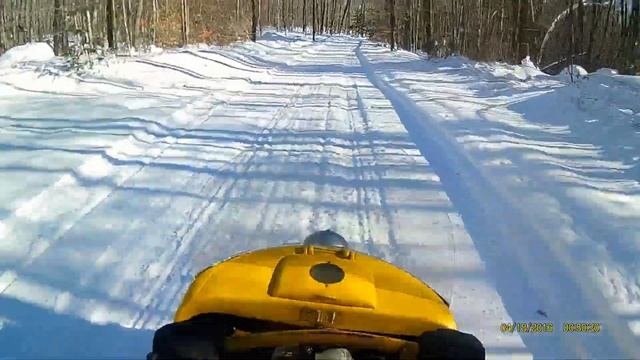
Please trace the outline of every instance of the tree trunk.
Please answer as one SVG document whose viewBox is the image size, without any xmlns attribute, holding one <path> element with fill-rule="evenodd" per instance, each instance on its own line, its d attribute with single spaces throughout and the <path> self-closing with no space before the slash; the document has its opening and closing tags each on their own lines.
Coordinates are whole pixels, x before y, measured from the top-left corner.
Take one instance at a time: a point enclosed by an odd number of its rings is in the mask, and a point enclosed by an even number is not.
<svg viewBox="0 0 640 360">
<path fill-rule="evenodd" d="M 335 21 L 336 16 L 337 0 L 333 0 L 330 15 L 330 25 L 329 23 L 330 33 L 333 34 L 334 33 L 334 29 Z"/>
<path fill-rule="evenodd" d="M 14 0 L 15 11 L 14 12 L 14 19 L 13 19 L 16 25 L 14 27 L 14 35 L 15 43 L 18 44 L 22 44 L 22 38 L 21 40 L 22 33 L 22 29 L 21 20 L 22 12 L 20 8 L 21 4 L 20 2 Z"/>
<path fill-rule="evenodd" d="M 276 0 L 275 3 L 273 11 L 273 17 L 277 20 L 276 29 L 281 30 L 281 16 L 279 15 L 280 3 L 283 0 Z"/>
<path fill-rule="evenodd" d="M 153 6 L 152 12 L 153 10 L 152 19 L 153 23 L 152 40 L 153 44 L 157 43 L 156 42 L 157 31 L 158 17 L 158 7 L 157 0 L 152 0 L 152 8 Z"/>
<path fill-rule="evenodd" d="M 362 1 L 362 18 L 363 24 L 366 24 L 366 14 L 367 10 L 366 1 Z M 364 36 L 365 34 L 364 32 L 360 35 Z M 363 26 L 363 31 L 365 30 Z"/>
<path fill-rule="evenodd" d="M 601 47 L 601 51 L 597 52 L 596 56 L 599 62 L 600 58 L 601 57 L 605 50 L 607 37 L 608 37 L 609 28 L 611 20 L 611 14 L 613 6 L 613 1 L 610 1 L 607 10 L 607 14 L 605 18 L 605 24 L 604 28 L 603 37 L 606 41 L 601 41 L 602 46 Z"/>
<path fill-rule="evenodd" d="M 347 10 L 347 13 L 346 24 L 344 24 L 346 30 L 351 28 L 351 6 L 345 6 Z M 347 0 L 348 3 L 351 4 L 351 0 Z M 363 18 L 364 20 L 364 17 Z"/>
<path fill-rule="evenodd" d="M 631 55 L 631 61 L 633 61 L 633 56 L 638 57 L 640 53 L 640 0 L 633 0 L 632 7 L 632 12 L 631 25 L 633 29 L 632 32 L 632 38 L 635 43 L 632 47 L 630 55 Z M 640 68 L 635 67 L 636 75 L 640 72 Z M 638 65 L 638 59 L 636 58 L 636 65 Z"/>
<path fill-rule="evenodd" d="M 33 26 L 32 19 L 33 19 L 32 15 L 34 11 L 33 8 L 33 4 L 32 0 L 26 0 L 25 3 L 25 21 L 27 28 L 27 37 L 29 42 L 32 42 L 34 40 L 33 35 Z"/>
<path fill-rule="evenodd" d="M 325 33 L 329 32 L 329 1 L 331 0 L 324 0 L 323 2 L 324 6 L 323 11 L 324 18 L 323 25 L 323 32 Z"/>
<path fill-rule="evenodd" d="M 133 31 L 132 44 L 133 47 L 137 47 L 140 38 L 142 33 L 141 24 L 142 17 L 144 8 L 144 0 L 137 0 L 139 1 L 135 19 L 134 27 Z"/>
<path fill-rule="evenodd" d="M 464 5 L 469 3 L 464 1 L 459 4 L 460 6 L 460 13 L 458 26 L 459 30 L 459 53 L 466 53 L 466 45 L 467 35 L 466 37 L 467 32 L 465 28 L 467 23 L 466 11 L 469 7 Z"/>
<path fill-rule="evenodd" d="M 316 41 L 317 21 L 316 23 L 316 6 L 317 0 L 312 0 L 312 17 L 313 33 L 312 37 L 313 41 Z"/>
<path fill-rule="evenodd" d="M 282 22 L 285 32 L 286 33 L 288 25 L 287 23 L 286 8 L 286 0 L 282 0 L 281 9 Z"/>
<path fill-rule="evenodd" d="M 574 74 L 572 66 L 575 62 L 576 48 L 576 19 L 573 13 L 574 5 L 574 0 L 570 0 L 570 9 L 569 20 L 570 18 L 569 25 L 570 29 L 569 33 L 570 39 L 570 45 L 568 48 L 567 66 L 569 67 L 569 72 L 573 82 L 573 76 Z M 583 0 L 578 0 L 579 3 Z"/>
<path fill-rule="evenodd" d="M 88 0 L 85 1 L 86 11 L 85 9 L 86 21 L 87 25 L 88 41 L 89 46 L 93 48 L 94 46 L 94 36 L 92 26 L 91 8 Z"/>
<path fill-rule="evenodd" d="M 131 36 L 128 23 L 129 19 L 129 16 L 127 10 L 126 1 L 122 0 L 122 15 L 126 38 L 128 45 L 131 46 Z"/>
<path fill-rule="evenodd" d="M 252 17 L 251 36 L 251 40 L 256 43 L 257 37 L 257 33 L 258 13 L 258 9 L 257 0 L 252 0 Z"/>
<path fill-rule="evenodd" d="M 106 33 L 104 24 L 107 22 L 99 22 L 99 18 L 98 13 L 100 10 L 100 14 L 104 8 L 99 8 L 96 3 L 92 7 L 92 15 L 91 19 L 92 21 L 92 26 L 94 30 L 94 45 L 95 43 L 95 39 L 99 38 L 102 39 L 102 43 L 100 43 L 100 46 L 105 46 Z M 106 18 L 106 16 L 103 16 L 102 19 Z"/>
<path fill-rule="evenodd" d="M 584 26 L 585 20 L 585 14 L 584 5 L 583 1 L 578 1 L 578 9 L 577 40 L 576 49 L 578 56 L 582 56 L 583 51 L 584 47 L 584 34 L 585 30 Z"/>
<path fill-rule="evenodd" d="M 106 13 L 107 33 L 107 37 L 110 49 L 115 50 L 117 47 L 115 35 L 115 7 L 114 0 L 107 0 Z"/>
<path fill-rule="evenodd" d="M 389 13 L 389 24 L 390 28 L 389 39 L 391 51 L 394 51 L 396 47 L 396 29 L 395 6 L 395 0 L 387 0 L 388 9 Z"/>
<path fill-rule="evenodd" d="M 432 23 L 431 19 L 432 9 L 432 0 L 422 0 L 422 14 L 424 33 L 422 41 L 422 50 L 425 51 L 430 52 L 432 49 L 430 45 L 432 41 Z"/>
<path fill-rule="evenodd" d="M 326 0 L 320 0 L 320 24 L 319 29 L 320 33 L 324 33 L 325 31 L 325 8 Z"/>
<path fill-rule="evenodd" d="M 8 47 L 5 31 L 5 0 L 0 0 L 0 54 L 2 54 Z"/>
<path fill-rule="evenodd" d="M 296 19 L 294 9 L 294 2 L 295 1 L 291 0 L 289 2 L 289 13 L 288 11 L 289 25 L 290 29 L 292 29 L 294 28 L 296 23 Z"/>
<path fill-rule="evenodd" d="M 404 3 L 405 10 L 404 8 L 403 26 L 402 24 L 403 30 L 403 45 L 404 49 L 409 50 L 411 49 L 411 21 L 412 17 L 411 6 L 411 0 L 405 0 Z"/>
<path fill-rule="evenodd" d="M 37 3 L 35 6 L 33 0 L 29 0 L 29 19 L 30 37 L 30 41 L 39 41 L 39 38 L 37 30 L 37 18 L 39 9 L 38 8 Z"/>
<path fill-rule="evenodd" d="M 345 19 L 349 10 L 351 6 L 351 0 L 347 0 L 347 1 L 340 23 L 339 28 L 339 32 L 344 31 L 345 21 Z"/>
<path fill-rule="evenodd" d="M 303 34 L 306 34 L 306 14 L 307 4 L 307 0 L 303 0 L 302 19 L 302 24 Z"/>
<path fill-rule="evenodd" d="M 479 25 L 477 31 L 475 44 L 475 48 L 476 56 L 480 57 L 482 47 L 481 44 L 482 44 L 482 40 L 484 33 L 484 28 L 485 22 L 483 16 L 484 12 L 484 2 L 485 1 L 481 0 L 479 2 L 478 11 L 478 15 Z"/>
<path fill-rule="evenodd" d="M 515 59 L 518 64 L 521 60 L 530 55 L 529 50 L 529 45 L 528 41 L 526 37 L 526 32 L 527 26 L 530 22 L 531 15 L 529 10 L 530 8 L 528 5 L 529 0 L 521 0 L 520 6 L 520 28 L 518 34 L 519 36 L 518 41 L 521 46 L 526 44 L 526 48 L 520 50 L 518 54 L 518 58 Z M 582 0 L 579 1 L 582 2 Z"/>
<path fill-rule="evenodd" d="M 183 46 L 187 45 L 189 41 L 189 13 L 188 0 L 182 0 L 181 5 L 181 9 L 182 31 L 182 38 Z"/>
<path fill-rule="evenodd" d="M 500 8 L 500 24 L 499 29 L 500 39 L 499 44 L 500 42 L 500 54 L 501 58 L 506 58 L 504 48 L 505 42 L 504 37 L 505 39 L 505 18 L 506 10 L 505 1 L 507 0 L 502 0 L 502 4 Z"/>
<path fill-rule="evenodd" d="M 132 0 L 127 0 L 127 10 L 126 10 L 128 15 L 127 19 L 128 19 L 127 23 L 129 27 L 130 31 L 130 44 L 133 44 L 134 40 L 133 39 L 135 35 L 134 14 L 134 12 L 132 4 Z"/>
<path fill-rule="evenodd" d="M 267 24 L 272 24 L 271 19 L 270 12 L 271 4 L 271 0 L 267 0 L 266 7 L 266 20 Z"/>
<path fill-rule="evenodd" d="M 11 37 L 11 43 L 9 47 L 10 47 L 16 44 L 18 34 L 17 23 L 15 13 L 16 13 L 15 9 L 15 5 L 13 1 L 9 0 L 9 10 L 8 15 L 6 18 L 11 20 L 10 34 L 12 34 Z M 54 6 L 54 12 L 55 10 L 55 4 Z"/>
<path fill-rule="evenodd" d="M 259 33 L 261 37 L 262 35 L 262 29 L 263 29 L 261 12 L 262 6 L 261 7 L 262 0 L 257 0 L 258 2 L 258 12 L 257 16 L 258 16 L 257 22 L 259 29 Z"/>
<path fill-rule="evenodd" d="M 54 51 L 55 55 L 59 56 L 63 53 L 64 45 L 64 31 L 65 27 L 64 25 L 63 4 L 63 0 L 54 0 L 54 16 L 53 20 L 54 34 Z"/>
</svg>

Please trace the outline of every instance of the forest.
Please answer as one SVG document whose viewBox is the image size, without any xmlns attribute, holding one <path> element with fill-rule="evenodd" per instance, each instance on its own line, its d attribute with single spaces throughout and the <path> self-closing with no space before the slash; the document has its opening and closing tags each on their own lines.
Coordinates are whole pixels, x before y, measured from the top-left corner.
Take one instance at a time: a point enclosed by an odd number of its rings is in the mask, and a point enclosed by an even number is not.
<svg viewBox="0 0 640 360">
<path fill-rule="evenodd" d="M 425 52 L 432 56 L 443 57 L 458 55 L 481 61 L 500 61 L 517 64 L 528 55 L 542 71 L 556 73 L 571 64 L 579 64 L 590 72 L 603 67 L 614 68 L 625 74 L 640 73 L 640 0 L 583 1 L 579 0 L 0 0 L 0 54 L 11 47 L 33 41 L 45 41 L 51 44 L 57 54 L 73 56 L 78 54 L 146 48 L 151 45 L 170 47 L 194 43 L 225 44 L 240 40 L 255 39 L 264 29 L 273 28 L 283 31 L 299 30 L 313 35 L 347 33 L 362 36 L 386 44 L 391 48 Z"/>
</svg>

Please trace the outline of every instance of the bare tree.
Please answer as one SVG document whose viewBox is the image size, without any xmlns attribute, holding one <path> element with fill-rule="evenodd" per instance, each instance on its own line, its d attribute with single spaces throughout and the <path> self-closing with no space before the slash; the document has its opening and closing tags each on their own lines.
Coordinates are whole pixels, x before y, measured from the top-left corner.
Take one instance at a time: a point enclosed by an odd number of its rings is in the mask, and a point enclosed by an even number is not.
<svg viewBox="0 0 640 360">
<path fill-rule="evenodd" d="M 129 45 L 131 45 L 131 33 L 130 31 L 128 21 L 129 23 L 129 12 L 127 9 L 127 5 L 125 0 L 122 0 L 122 22 L 124 26 L 126 38 Z"/>
<path fill-rule="evenodd" d="M 54 0 L 54 15 L 53 19 L 54 37 L 54 53 L 57 55 L 61 55 L 63 51 L 64 47 L 64 40 L 65 24 L 63 12 L 64 12 L 63 6 L 64 6 L 63 0 Z"/>
<path fill-rule="evenodd" d="M 282 22 L 285 32 L 287 29 L 287 25 L 286 6 L 286 0 L 281 0 L 281 12 Z"/>
<path fill-rule="evenodd" d="M 251 36 L 251 40 L 256 43 L 257 37 L 257 33 L 258 17 L 259 11 L 257 1 L 259 0 L 252 0 L 252 15 Z"/>
<path fill-rule="evenodd" d="M 181 3 L 181 8 L 182 30 L 182 39 L 183 45 L 187 45 L 189 41 L 189 11 L 188 0 L 182 0 Z"/>
<path fill-rule="evenodd" d="M 336 16 L 337 0 L 333 0 L 331 4 L 329 18 L 329 31 L 332 35 L 334 31 L 335 18 Z"/>
<path fill-rule="evenodd" d="M 325 21 L 326 1 L 328 0 L 320 0 L 320 4 L 319 2 L 320 8 L 320 22 L 319 29 L 320 33 L 325 33 Z"/>
<path fill-rule="evenodd" d="M 303 0 L 302 13 L 302 25 L 303 33 L 307 34 L 306 33 L 306 24 L 307 26 L 306 20 L 307 2 L 307 0 Z"/>
<path fill-rule="evenodd" d="M 135 18 L 134 27 L 133 31 L 132 32 L 132 46 L 136 48 L 138 44 L 138 40 L 142 33 L 141 25 L 144 7 L 144 0 L 138 0 L 138 5 Z"/>
<path fill-rule="evenodd" d="M 312 37 L 314 42 L 316 41 L 317 23 L 316 16 L 316 11 L 317 5 L 316 7 L 317 0 L 312 0 L 312 19 L 313 29 L 313 33 Z"/>
<path fill-rule="evenodd" d="M 157 39 L 157 35 L 158 17 L 158 5 L 157 0 L 152 0 L 152 21 L 153 25 L 152 36 L 152 42 L 155 43 Z"/>
<path fill-rule="evenodd" d="M 114 0 L 107 0 L 106 7 L 106 19 L 107 35 L 109 47 L 112 49 L 116 49 L 117 47 L 115 35 L 115 7 Z"/>
<path fill-rule="evenodd" d="M 0 53 L 4 52 L 5 50 L 8 46 L 7 42 L 5 24 L 6 24 L 5 19 L 5 0 L 0 0 Z"/>
<path fill-rule="evenodd" d="M 422 17 L 423 25 L 422 25 L 424 33 L 422 39 L 422 47 L 421 45 L 423 51 L 431 51 L 432 47 L 431 45 L 432 37 L 432 0 L 422 0 Z"/>
<path fill-rule="evenodd" d="M 350 10 L 351 6 L 351 0 L 347 0 L 347 2 L 344 9 L 342 17 L 340 21 L 339 27 L 338 31 L 344 31 L 345 22 L 345 18 L 346 18 Z"/>
<path fill-rule="evenodd" d="M 391 50 L 394 51 L 396 46 L 396 29 L 395 6 L 395 0 L 386 0 L 389 16 L 389 41 Z"/>
</svg>

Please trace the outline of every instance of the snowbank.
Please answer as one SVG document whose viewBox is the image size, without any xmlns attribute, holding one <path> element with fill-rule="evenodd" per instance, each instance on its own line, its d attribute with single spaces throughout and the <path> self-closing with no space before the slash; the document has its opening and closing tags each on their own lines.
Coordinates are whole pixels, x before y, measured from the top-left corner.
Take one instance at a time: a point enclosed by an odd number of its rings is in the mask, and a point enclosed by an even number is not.
<svg viewBox="0 0 640 360">
<path fill-rule="evenodd" d="M 24 45 L 13 47 L 0 57 L 0 68 L 8 68 L 22 62 L 39 61 L 47 61 L 55 57 L 53 50 L 47 43 L 29 43 Z"/>
<path fill-rule="evenodd" d="M 492 75 L 496 78 L 502 78 L 509 80 L 526 81 L 537 77 L 547 75 L 538 69 L 528 56 L 522 60 L 521 65 L 512 65 L 501 63 L 488 63 L 490 64 L 480 63 L 482 67 L 488 67 Z"/>
<path fill-rule="evenodd" d="M 583 109 L 590 112 L 604 112 L 608 121 L 617 120 L 624 120 L 626 125 L 630 122 L 640 123 L 640 77 L 619 75 L 616 72 L 609 69 L 605 69 L 586 75 L 583 81 L 579 82 L 577 86 L 580 93 L 580 104 Z"/>
</svg>

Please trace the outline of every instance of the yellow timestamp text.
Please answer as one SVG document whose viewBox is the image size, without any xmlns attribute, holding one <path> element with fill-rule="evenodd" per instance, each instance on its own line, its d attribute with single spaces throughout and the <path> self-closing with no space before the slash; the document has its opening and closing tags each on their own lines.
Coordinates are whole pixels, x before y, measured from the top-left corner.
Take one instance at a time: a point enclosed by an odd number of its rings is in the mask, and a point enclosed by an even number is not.
<svg viewBox="0 0 640 360">
<path fill-rule="evenodd" d="M 513 322 L 509 323 L 501 323 L 500 328 L 501 333 L 552 333 L 554 330 L 554 324 L 549 322 L 542 323 L 532 322 Z"/>
<path fill-rule="evenodd" d="M 592 323 L 586 322 L 584 323 L 578 322 L 574 323 L 564 323 L 562 328 L 564 333 L 600 333 L 602 329 L 601 323 Z"/>
</svg>

